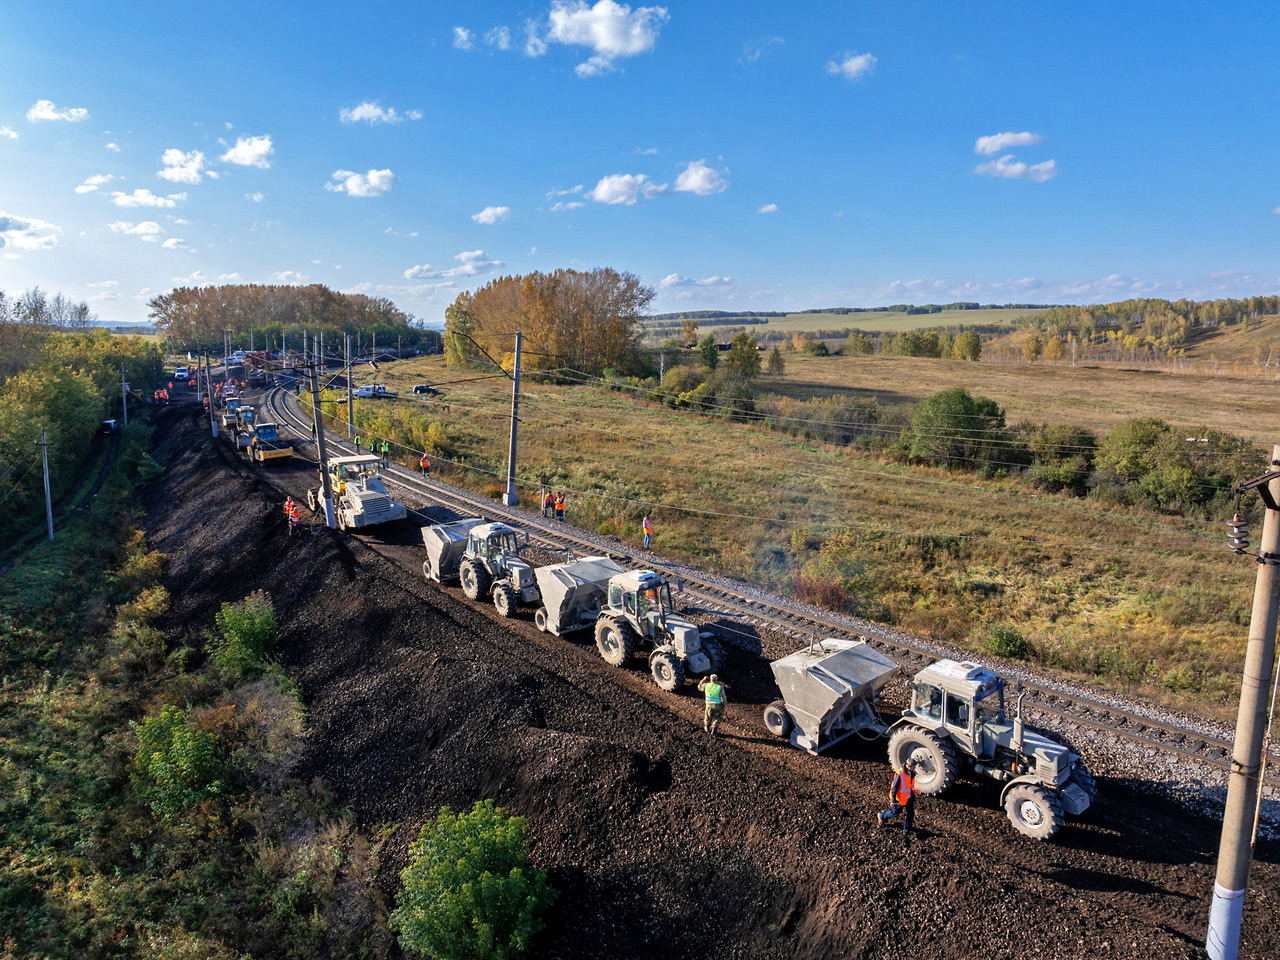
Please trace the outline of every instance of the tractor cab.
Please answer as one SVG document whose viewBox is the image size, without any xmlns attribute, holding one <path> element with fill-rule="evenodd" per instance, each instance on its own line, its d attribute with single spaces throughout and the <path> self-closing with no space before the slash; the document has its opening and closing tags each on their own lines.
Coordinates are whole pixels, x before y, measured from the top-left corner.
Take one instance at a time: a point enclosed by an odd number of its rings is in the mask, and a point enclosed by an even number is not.
<svg viewBox="0 0 1280 960">
<path fill-rule="evenodd" d="M 374 489 L 385 495 L 386 491 L 380 477 L 381 458 L 372 454 L 365 454 L 353 456 L 330 458 L 329 465 L 331 480 L 336 493 L 344 493 L 348 486 L 355 488 Z"/>
<path fill-rule="evenodd" d="M 501 523 L 495 522 L 475 526 L 470 530 L 464 556 L 482 559 L 488 561 L 494 561 L 503 556 L 516 557 L 521 547 L 519 532 L 513 528 Z"/>
<path fill-rule="evenodd" d="M 910 711 L 920 723 L 931 729 L 941 728 L 969 754 L 981 758 L 991 757 L 1001 739 L 1012 727 L 1005 722 L 1004 680 L 976 664 L 944 659 L 921 671 L 915 678 Z"/>
<path fill-rule="evenodd" d="M 622 611 L 629 621 L 633 622 L 643 636 L 653 637 L 658 628 L 674 610 L 670 594 L 670 587 L 666 580 L 649 571 L 640 571 L 615 577 L 610 581 L 608 604 L 610 608 Z"/>
</svg>

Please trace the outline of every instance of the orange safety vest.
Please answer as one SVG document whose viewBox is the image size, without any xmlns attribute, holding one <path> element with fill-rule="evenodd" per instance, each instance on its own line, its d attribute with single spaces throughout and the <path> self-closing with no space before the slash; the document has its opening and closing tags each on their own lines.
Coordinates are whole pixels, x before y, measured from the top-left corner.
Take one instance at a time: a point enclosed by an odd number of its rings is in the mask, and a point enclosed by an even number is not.
<svg viewBox="0 0 1280 960">
<path fill-rule="evenodd" d="M 557 510 L 563 510 L 565 501 L 564 495 L 558 495 L 555 500 L 555 506 Z"/>
<path fill-rule="evenodd" d="M 424 456 L 425 457 L 420 458 L 420 467 L 424 469 L 429 467 L 429 462 L 428 458 Z"/>
<path fill-rule="evenodd" d="M 895 784 L 894 801 L 900 805 L 904 805 L 908 802 L 915 791 L 914 782 L 914 776 L 904 768 L 895 776 Z"/>
<path fill-rule="evenodd" d="M 544 505 L 547 507 L 551 507 L 553 504 L 553 498 L 551 494 L 547 493 L 544 498 Z"/>
<path fill-rule="evenodd" d="M 648 534 L 652 534 L 652 525 L 650 520 L 646 517 L 643 521 L 642 527 L 644 533 Z"/>
</svg>

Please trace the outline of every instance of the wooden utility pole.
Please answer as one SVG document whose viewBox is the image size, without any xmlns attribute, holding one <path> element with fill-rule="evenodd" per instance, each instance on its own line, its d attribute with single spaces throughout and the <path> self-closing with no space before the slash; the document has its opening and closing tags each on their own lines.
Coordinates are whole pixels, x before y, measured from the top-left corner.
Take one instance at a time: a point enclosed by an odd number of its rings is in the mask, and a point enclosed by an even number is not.
<svg viewBox="0 0 1280 960">
<path fill-rule="evenodd" d="M 518 501 L 515 483 L 515 461 L 516 457 L 519 389 L 521 354 L 522 333 L 518 330 L 515 335 L 513 386 L 510 439 L 509 446 L 509 460 L 506 492 L 503 498 L 503 503 L 508 506 L 516 506 Z"/>
<path fill-rule="evenodd" d="M 1220 846 L 1205 948 L 1212 960 L 1236 960 L 1246 891 L 1253 852 L 1253 833 L 1261 783 L 1262 752 L 1271 682 L 1274 668 L 1277 624 L 1280 613 L 1280 505 L 1280 443 L 1273 448 L 1270 472 L 1236 487 L 1238 493 L 1257 488 L 1265 506 L 1253 605 Z"/>
<path fill-rule="evenodd" d="M 42 426 L 41 438 L 36 445 L 42 446 L 43 476 L 49 541 L 54 541 L 54 529 L 51 504 L 50 484 L 47 451 L 48 443 L 46 437 L 46 429 Z"/>
<path fill-rule="evenodd" d="M 327 453 L 324 428 L 322 420 L 320 404 L 318 366 L 312 365 L 310 369 L 313 404 L 313 421 L 316 439 L 323 494 L 326 524 L 331 529 L 336 526 L 334 511 L 330 476 L 327 467 Z"/>
</svg>

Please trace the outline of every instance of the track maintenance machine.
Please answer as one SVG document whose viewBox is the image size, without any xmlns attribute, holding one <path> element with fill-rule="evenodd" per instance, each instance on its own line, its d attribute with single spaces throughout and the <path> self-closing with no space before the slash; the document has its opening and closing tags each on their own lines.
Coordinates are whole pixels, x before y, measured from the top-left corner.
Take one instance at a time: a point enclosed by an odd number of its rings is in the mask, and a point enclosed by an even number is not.
<svg viewBox="0 0 1280 960">
<path fill-rule="evenodd" d="M 783 697 L 764 708 L 764 723 L 771 732 L 814 754 L 856 732 L 868 738 L 889 735 L 888 757 L 894 769 L 901 769 L 909 757 L 917 761 L 915 784 L 921 796 L 939 795 L 951 787 L 962 770 L 994 778 L 1003 784 L 999 801 L 1016 831 L 1043 841 L 1057 834 L 1065 816 L 1083 814 L 1097 797 L 1097 783 L 1077 754 L 1045 736 L 1024 729 L 1019 696 L 1011 721 L 1005 710 L 1005 680 L 974 662 L 943 659 L 921 670 L 908 684 L 912 699 L 900 718 L 885 726 L 874 706 L 896 668 L 892 661 L 862 641 L 829 639 L 770 664 Z"/>
<path fill-rule="evenodd" d="M 403 505 L 392 499 L 380 475 L 381 459 L 372 453 L 352 456 L 331 458 L 328 463 L 334 500 L 334 511 L 337 524 L 342 529 L 360 528 L 405 518 L 408 512 Z M 323 488 L 308 488 L 308 505 L 315 512 L 323 507 Z"/>
<path fill-rule="evenodd" d="M 702 630 L 674 611 L 668 581 L 651 570 L 624 572 L 609 579 L 605 606 L 601 610 L 595 626 L 596 645 L 603 659 L 612 665 L 621 667 L 630 664 L 638 645 L 651 647 L 649 661 L 651 675 L 659 688 L 671 692 L 681 689 L 688 674 L 708 674 L 722 671 L 726 661 L 724 645 L 712 632 Z"/>
<path fill-rule="evenodd" d="M 513 617 L 520 603 L 537 603 L 541 600 L 531 565 L 519 557 L 519 550 L 528 543 L 527 533 L 500 522 L 489 522 L 479 517 L 424 527 L 421 533 L 428 553 L 423 568 L 424 576 L 439 583 L 459 579 L 464 592 L 471 600 L 492 596 L 496 611 L 503 617 Z"/>
<path fill-rule="evenodd" d="M 254 425 L 249 447 L 249 455 L 252 460 L 263 463 L 272 460 L 291 458 L 293 454 L 292 446 L 289 441 L 279 436 L 277 425 L 273 422 L 259 422 Z"/>
</svg>

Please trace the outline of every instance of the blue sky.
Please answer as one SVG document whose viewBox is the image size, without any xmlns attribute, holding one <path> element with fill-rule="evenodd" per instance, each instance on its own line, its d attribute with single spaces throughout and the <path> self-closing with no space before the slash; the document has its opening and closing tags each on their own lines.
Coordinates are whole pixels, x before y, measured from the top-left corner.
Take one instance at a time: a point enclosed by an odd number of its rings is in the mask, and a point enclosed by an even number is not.
<svg viewBox="0 0 1280 960">
<path fill-rule="evenodd" d="M 904 302 L 1098 302 L 1140 295 L 1201 298 L 1275 293 L 1280 286 L 1280 70 L 1258 45 L 1280 33 L 1280 5 L 1183 3 L 674 2 L 651 6 L 599 3 L 88 3 L 7 3 L 0 13 L 0 288 L 12 295 L 34 285 L 88 300 L 104 320 L 145 320 L 147 299 L 183 282 L 311 282 L 386 297 L 431 324 L 458 294 L 506 273 L 605 266 L 633 272 L 658 290 L 653 309 L 783 309 Z"/>
</svg>

